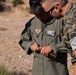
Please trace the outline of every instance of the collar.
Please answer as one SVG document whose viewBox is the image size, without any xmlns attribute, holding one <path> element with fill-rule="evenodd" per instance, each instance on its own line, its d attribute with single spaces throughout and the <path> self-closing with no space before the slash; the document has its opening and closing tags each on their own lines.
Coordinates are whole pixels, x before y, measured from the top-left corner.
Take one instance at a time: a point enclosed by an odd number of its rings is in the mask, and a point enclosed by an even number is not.
<svg viewBox="0 0 76 75">
<path fill-rule="evenodd" d="M 49 25 L 53 23 L 53 22 L 57 19 L 49 17 L 45 22 L 44 24 L 47 25 Z"/>
</svg>

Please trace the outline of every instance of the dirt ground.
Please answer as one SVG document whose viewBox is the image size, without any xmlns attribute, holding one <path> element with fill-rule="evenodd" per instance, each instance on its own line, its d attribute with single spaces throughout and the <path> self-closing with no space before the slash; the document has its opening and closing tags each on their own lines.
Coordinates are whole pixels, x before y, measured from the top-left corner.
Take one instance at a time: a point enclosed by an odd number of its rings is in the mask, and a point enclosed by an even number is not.
<svg viewBox="0 0 76 75">
<path fill-rule="evenodd" d="M 20 35 L 25 26 L 25 23 L 32 17 L 27 17 L 13 18 L 15 17 L 11 18 L 5 17 L 0 17 L 0 63 L 6 64 L 4 65 L 11 71 L 17 72 L 18 75 L 20 72 L 20 75 L 29 75 L 27 74 L 31 75 L 32 67 L 32 59 L 33 55 L 30 56 L 26 54 L 24 50 L 22 50 L 22 49 L 19 45 L 18 43 L 20 39 Z"/>
</svg>

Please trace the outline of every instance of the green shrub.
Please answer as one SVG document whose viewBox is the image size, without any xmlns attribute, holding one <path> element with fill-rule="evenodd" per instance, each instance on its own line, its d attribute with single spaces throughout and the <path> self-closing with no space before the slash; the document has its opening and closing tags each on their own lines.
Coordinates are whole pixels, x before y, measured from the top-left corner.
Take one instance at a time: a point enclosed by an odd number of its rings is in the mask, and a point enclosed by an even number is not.
<svg viewBox="0 0 76 75">
<path fill-rule="evenodd" d="M 14 5 L 15 7 L 20 4 L 24 4 L 23 0 L 12 0 L 13 7 Z"/>
<path fill-rule="evenodd" d="M 2 65 L 0 65 L 0 75 L 12 75 L 12 73 L 11 73 Z"/>
</svg>

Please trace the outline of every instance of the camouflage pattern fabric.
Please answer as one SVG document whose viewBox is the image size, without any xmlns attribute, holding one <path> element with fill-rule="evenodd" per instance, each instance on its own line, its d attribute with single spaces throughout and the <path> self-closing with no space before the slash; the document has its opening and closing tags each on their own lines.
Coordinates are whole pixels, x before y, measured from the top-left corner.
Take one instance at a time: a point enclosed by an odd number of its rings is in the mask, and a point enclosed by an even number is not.
<svg viewBox="0 0 76 75">
<path fill-rule="evenodd" d="M 69 49 L 70 47 L 71 49 L 70 42 L 69 42 L 72 38 L 76 37 L 76 3 L 71 3 L 71 4 L 68 9 L 65 16 L 64 17 L 65 22 L 64 20 L 65 26 L 63 32 L 64 30 L 64 37 L 63 37 Z M 72 63 L 76 62 L 76 57 L 74 55 L 72 58 Z"/>
</svg>

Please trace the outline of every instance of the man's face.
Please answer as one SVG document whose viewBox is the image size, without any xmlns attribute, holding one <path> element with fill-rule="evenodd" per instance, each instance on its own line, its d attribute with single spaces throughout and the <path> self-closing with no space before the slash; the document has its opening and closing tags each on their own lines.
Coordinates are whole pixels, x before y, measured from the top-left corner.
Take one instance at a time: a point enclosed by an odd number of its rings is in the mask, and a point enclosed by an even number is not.
<svg viewBox="0 0 76 75">
<path fill-rule="evenodd" d="M 43 2 L 42 7 L 44 8 L 45 12 L 48 12 L 46 13 L 51 14 L 49 15 L 55 18 L 60 19 L 62 17 L 63 17 L 61 9 L 57 6 L 57 5 L 51 8 L 47 5 L 49 4 L 44 4 Z"/>
<path fill-rule="evenodd" d="M 60 11 L 60 9 L 52 9 L 54 10 L 50 10 L 50 12 L 49 12 L 51 16 L 57 19 L 59 19 L 64 16 L 62 14 Z"/>
</svg>

